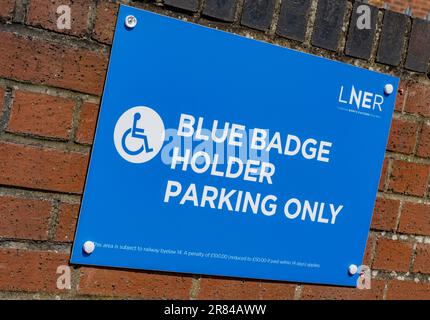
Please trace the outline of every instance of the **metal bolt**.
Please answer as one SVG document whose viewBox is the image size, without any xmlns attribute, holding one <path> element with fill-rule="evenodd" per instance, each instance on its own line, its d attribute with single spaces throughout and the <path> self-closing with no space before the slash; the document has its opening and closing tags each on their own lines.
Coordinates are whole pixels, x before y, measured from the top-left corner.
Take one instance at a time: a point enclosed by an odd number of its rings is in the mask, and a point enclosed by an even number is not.
<svg viewBox="0 0 430 320">
<path fill-rule="evenodd" d="M 125 19 L 125 24 L 127 28 L 133 29 L 137 24 L 137 19 L 136 17 L 132 15 L 128 15 Z"/>
<path fill-rule="evenodd" d="M 357 265 L 353 264 L 351 264 L 348 269 L 349 274 L 353 275 L 357 273 L 358 269 Z"/>
<path fill-rule="evenodd" d="M 384 90 L 385 94 L 389 95 L 393 93 L 394 89 L 394 88 L 392 84 L 386 84 L 384 88 Z"/>
<path fill-rule="evenodd" d="M 86 241 L 83 245 L 83 249 L 86 254 L 90 254 L 94 251 L 95 247 L 95 246 L 94 242 L 90 241 Z"/>
</svg>

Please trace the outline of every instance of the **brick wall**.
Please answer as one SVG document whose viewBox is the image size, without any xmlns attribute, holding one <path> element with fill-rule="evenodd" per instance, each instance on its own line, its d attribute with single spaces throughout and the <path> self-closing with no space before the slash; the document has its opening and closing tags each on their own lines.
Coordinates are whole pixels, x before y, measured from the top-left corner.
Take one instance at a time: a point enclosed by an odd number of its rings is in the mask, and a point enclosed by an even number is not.
<svg viewBox="0 0 430 320">
<path fill-rule="evenodd" d="M 430 81 L 428 72 L 430 52 L 430 25 L 424 21 L 373 7 L 372 30 L 359 31 L 355 26 L 357 4 L 344 0 L 282 0 L 194 0 L 122 1 L 131 5 L 333 59 L 398 76 L 402 79 L 399 91 L 364 263 L 372 268 L 372 290 L 252 280 L 248 281 L 204 276 L 124 271 L 74 266 L 71 270 L 71 289 L 57 289 L 57 266 L 67 265 L 74 231 L 109 53 L 118 2 L 102 0 L 0 0 L 0 287 L 0 298 L 42 298 L 105 297 L 203 299 L 207 298 L 300 299 L 367 299 L 430 298 Z M 59 4 L 68 4 L 72 9 L 72 30 L 58 30 L 56 9 Z"/>
<path fill-rule="evenodd" d="M 391 10 L 398 12 L 404 12 L 408 7 L 412 10 L 412 14 L 414 17 L 425 18 L 430 12 L 430 0 L 370 0 L 369 3 L 379 7 L 383 7 L 385 3 L 388 5 Z"/>
</svg>

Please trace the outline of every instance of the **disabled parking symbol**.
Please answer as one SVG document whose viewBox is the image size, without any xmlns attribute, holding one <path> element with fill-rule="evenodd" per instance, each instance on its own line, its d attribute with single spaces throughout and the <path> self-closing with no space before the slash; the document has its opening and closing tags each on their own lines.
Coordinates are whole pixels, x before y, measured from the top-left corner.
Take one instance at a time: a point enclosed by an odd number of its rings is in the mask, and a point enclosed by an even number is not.
<svg viewBox="0 0 430 320">
<path fill-rule="evenodd" d="M 142 106 L 136 106 L 123 113 L 116 123 L 114 131 L 114 142 L 117 152 L 126 160 L 133 163 L 144 163 L 154 158 L 162 148 L 165 136 L 165 130 L 163 121 L 156 111 L 148 107 Z"/>
</svg>

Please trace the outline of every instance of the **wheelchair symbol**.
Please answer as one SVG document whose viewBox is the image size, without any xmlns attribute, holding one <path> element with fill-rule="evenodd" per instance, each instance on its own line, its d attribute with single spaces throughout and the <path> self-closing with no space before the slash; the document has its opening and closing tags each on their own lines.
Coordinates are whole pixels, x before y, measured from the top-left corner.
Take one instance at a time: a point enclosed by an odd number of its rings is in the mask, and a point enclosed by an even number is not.
<svg viewBox="0 0 430 320">
<path fill-rule="evenodd" d="M 119 155 L 128 162 L 139 164 L 149 161 L 157 156 L 163 146 L 165 137 L 165 130 L 163 121 L 159 114 L 154 110 L 148 107 L 142 106 L 135 106 L 123 112 L 116 122 L 113 134 L 114 146 Z"/>
<path fill-rule="evenodd" d="M 124 151 L 128 154 L 132 156 L 137 155 L 143 152 L 149 153 L 153 151 L 153 148 L 150 148 L 147 137 L 145 133 L 143 128 L 139 128 L 137 127 L 137 123 L 141 118 L 141 114 L 138 112 L 136 112 L 133 117 L 133 123 L 132 128 L 127 129 L 124 133 L 121 140 L 121 144 Z M 133 138 L 142 140 L 142 145 L 136 150 L 132 150 L 127 147 L 126 139 L 130 134 Z"/>
</svg>

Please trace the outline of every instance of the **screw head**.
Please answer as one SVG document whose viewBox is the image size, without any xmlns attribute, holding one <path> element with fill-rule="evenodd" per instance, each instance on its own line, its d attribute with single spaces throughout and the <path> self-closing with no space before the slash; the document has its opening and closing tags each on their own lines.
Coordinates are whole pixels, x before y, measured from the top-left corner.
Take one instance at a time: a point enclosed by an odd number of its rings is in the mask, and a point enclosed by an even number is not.
<svg viewBox="0 0 430 320">
<path fill-rule="evenodd" d="M 86 254 L 90 254 L 94 251 L 95 247 L 95 246 L 94 242 L 90 241 L 86 241 L 83 245 L 83 249 Z"/>
<path fill-rule="evenodd" d="M 353 264 L 351 264 L 348 269 L 348 272 L 352 275 L 356 274 L 358 270 L 358 269 L 357 265 Z"/>
<path fill-rule="evenodd" d="M 384 88 L 384 90 L 385 94 L 389 95 L 393 93 L 394 89 L 394 88 L 392 84 L 386 84 Z"/>
<path fill-rule="evenodd" d="M 132 15 L 128 15 L 125 19 L 125 23 L 126 27 L 131 29 L 135 27 L 137 24 L 137 19 L 136 17 Z"/>
</svg>

